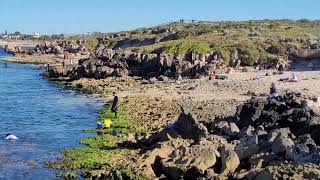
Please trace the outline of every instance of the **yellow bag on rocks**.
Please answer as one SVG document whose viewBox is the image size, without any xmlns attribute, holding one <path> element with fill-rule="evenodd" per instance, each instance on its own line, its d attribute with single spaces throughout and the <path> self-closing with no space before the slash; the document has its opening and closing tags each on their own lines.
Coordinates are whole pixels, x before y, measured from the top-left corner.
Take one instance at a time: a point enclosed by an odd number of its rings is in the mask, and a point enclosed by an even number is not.
<svg viewBox="0 0 320 180">
<path fill-rule="evenodd" d="M 110 128 L 111 124 L 112 124 L 111 119 L 104 119 L 104 127 L 106 128 Z"/>
</svg>

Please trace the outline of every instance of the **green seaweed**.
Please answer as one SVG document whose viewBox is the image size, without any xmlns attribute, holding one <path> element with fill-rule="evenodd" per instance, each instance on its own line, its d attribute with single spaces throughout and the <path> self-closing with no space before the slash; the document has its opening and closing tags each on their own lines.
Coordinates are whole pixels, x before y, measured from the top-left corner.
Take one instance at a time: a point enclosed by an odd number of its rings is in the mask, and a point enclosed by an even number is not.
<svg viewBox="0 0 320 180">
<path fill-rule="evenodd" d="M 119 146 L 119 142 L 125 138 L 124 134 L 128 133 L 132 133 L 137 135 L 141 135 L 145 131 L 140 129 L 135 125 L 135 121 L 127 119 L 127 113 L 125 107 L 121 105 L 119 107 L 118 116 L 116 119 L 109 104 L 102 109 L 98 118 L 99 121 L 102 121 L 107 118 L 111 119 L 113 124 L 111 128 L 104 129 L 100 130 L 89 130 L 86 132 L 94 133 L 96 132 L 102 134 L 94 137 L 85 138 L 80 140 L 80 144 L 86 145 L 86 147 L 74 148 L 70 148 L 64 149 L 61 153 L 61 161 L 57 162 L 48 162 L 46 166 L 53 168 L 67 170 L 83 169 L 86 172 L 82 174 L 85 177 L 90 178 L 96 176 L 96 170 L 103 170 L 103 172 L 98 171 L 101 173 L 116 170 L 120 172 L 122 176 L 124 176 L 130 179 L 144 179 L 140 175 L 135 173 L 130 170 L 125 168 L 113 161 L 113 158 L 117 156 L 125 156 L 129 154 L 130 150 L 123 146 Z M 115 136 L 115 134 L 119 134 L 119 133 L 123 135 L 119 136 Z"/>
</svg>

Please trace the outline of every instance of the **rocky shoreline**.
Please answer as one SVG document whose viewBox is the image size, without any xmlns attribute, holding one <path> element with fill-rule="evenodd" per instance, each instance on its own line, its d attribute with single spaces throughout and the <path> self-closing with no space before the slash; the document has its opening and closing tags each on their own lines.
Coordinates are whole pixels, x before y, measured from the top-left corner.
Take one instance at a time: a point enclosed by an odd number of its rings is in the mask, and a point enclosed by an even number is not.
<svg viewBox="0 0 320 180">
<path fill-rule="evenodd" d="M 63 159 L 61 162 L 51 162 L 47 165 L 54 168 L 68 170 L 61 176 L 68 176 L 73 177 L 72 169 L 84 169 L 82 175 L 89 178 L 109 178 L 113 177 L 135 179 L 171 178 L 175 179 L 191 177 L 221 179 L 233 178 L 238 179 L 282 178 L 293 175 L 297 178 L 319 178 L 320 174 L 317 170 L 320 164 L 309 160 L 297 158 L 301 154 L 295 154 L 290 148 L 304 148 L 303 143 L 299 139 L 306 136 L 315 148 L 307 150 L 301 157 L 313 157 L 319 155 L 318 150 L 317 130 L 309 136 L 303 133 L 290 135 L 297 130 L 276 125 L 267 126 L 267 124 L 260 125 L 242 125 L 242 122 L 251 122 L 240 117 L 248 114 L 234 108 L 237 107 L 257 107 L 249 103 L 262 103 L 261 110 L 268 106 L 275 109 L 276 113 L 280 107 L 282 102 L 280 101 L 274 105 L 262 104 L 267 102 L 264 97 L 252 100 L 242 106 L 252 95 L 240 95 L 250 91 L 258 95 L 268 94 L 268 83 L 260 90 L 256 88 L 264 84 L 255 80 L 249 80 L 257 72 L 249 72 L 230 72 L 228 80 L 217 80 L 213 84 L 207 80 L 183 80 L 181 84 L 176 84 L 173 80 L 159 81 L 144 83 L 144 80 L 127 77 L 99 79 L 87 79 L 83 78 L 66 83 L 71 87 L 88 93 L 95 92 L 107 97 L 114 91 L 118 92 L 121 100 L 124 115 L 121 120 L 115 118 L 116 127 L 105 131 L 99 132 L 97 138 L 84 139 L 79 142 L 89 147 L 64 150 L 62 155 Z M 274 152 L 277 145 L 270 149 L 264 147 L 277 143 L 289 142 L 289 146 L 285 145 L 285 156 L 282 152 Z M 295 108 L 302 108 L 299 98 L 312 100 L 312 96 L 299 96 L 290 99 L 296 102 Z M 307 83 L 313 79 L 317 81 L 320 77 L 316 72 L 305 77 L 306 81 L 297 84 Z M 104 170 L 99 170 L 88 164 L 92 160 L 97 163 L 101 163 Z M 313 111 L 307 110 L 312 114 L 311 118 L 301 122 L 317 122 Z M 266 77 L 266 82 L 273 82 L 278 76 Z M 103 115 L 111 110 L 107 108 L 101 112 L 101 120 L 107 116 Z M 184 104 L 190 111 L 180 109 L 179 104 Z M 301 160 L 306 160 L 305 165 L 295 165 Z M 274 117 L 268 117 L 273 121 L 277 122 L 278 114 Z M 176 127 L 172 129 L 167 129 L 172 123 L 176 123 Z M 238 94 L 232 98 L 222 98 L 231 94 Z M 202 100 L 201 94 L 208 95 L 208 91 L 212 93 Z M 276 136 L 273 141 L 264 141 L 270 137 Z M 78 157 L 85 157 L 80 165 Z M 293 91 L 304 91 L 304 87 L 302 87 Z M 288 114 L 281 119 L 285 119 L 293 115 Z M 96 158 L 103 158 L 104 162 L 99 162 Z M 313 87 L 311 94 L 317 95 Z M 233 93 L 231 87 L 238 87 Z M 232 119 L 239 116 L 241 121 Z M 243 83 L 250 86 L 239 87 Z M 164 99 L 166 93 L 172 94 Z M 309 117 L 303 114 L 300 118 Z M 191 134 L 198 137 L 187 137 Z M 253 110 L 256 114 L 260 114 L 257 110 Z M 109 113 L 108 118 L 114 118 Z M 189 132 L 185 128 L 196 132 Z M 303 73 L 298 75 L 303 78 Z M 286 99 L 284 103 L 290 103 Z M 260 119 L 266 119 L 266 115 Z M 304 146 L 309 148 L 308 143 Z M 181 165 L 180 161 L 186 162 Z M 120 136 L 113 134 L 117 132 Z M 196 96 L 193 92 L 198 92 Z M 218 94 L 223 92 L 223 96 Z M 202 154 L 207 156 L 202 158 Z M 248 162 L 252 164 L 242 164 Z M 281 87 L 281 81 L 278 85 Z M 270 145 L 262 143 L 271 143 Z"/>
<path fill-rule="evenodd" d="M 110 129 L 96 130 L 87 130 L 86 133 L 97 133 L 97 136 L 80 140 L 86 147 L 63 150 L 61 161 L 48 162 L 48 167 L 59 169 L 68 178 L 74 177 L 78 169 L 83 177 L 95 179 L 243 179 L 320 179 L 319 129 L 320 119 L 319 109 L 320 79 L 317 43 L 310 42 L 306 37 L 284 37 L 275 33 L 270 38 L 269 33 L 274 27 L 278 33 L 286 32 L 290 29 L 305 27 L 297 22 L 289 22 L 282 27 L 275 26 L 273 22 L 257 24 L 247 32 L 247 24 L 228 24 L 214 25 L 174 24 L 169 27 L 156 27 L 149 31 L 143 30 L 111 34 L 84 40 L 65 40 L 41 44 L 30 51 L 14 48 L 10 51 L 16 55 L 23 54 L 31 62 L 41 62 L 50 64 L 47 74 L 50 80 L 63 80 L 66 86 L 87 93 L 97 93 L 109 99 L 112 92 L 116 92 L 120 98 L 119 117 L 115 119 L 108 105 L 102 110 L 98 119 L 102 121 L 107 118 L 112 120 L 113 125 Z M 270 84 L 274 82 L 281 96 L 278 100 L 268 99 Z M 279 75 L 275 69 L 279 63 L 284 65 L 291 71 L 286 71 L 284 75 Z M 293 72 L 299 78 L 299 82 L 289 82 Z M 35 56 L 49 57 L 46 61 L 36 60 Z M 204 33 L 198 29 L 203 25 L 210 32 Z M 73 62 L 64 56 L 66 53 L 75 57 Z M 191 31 L 181 31 L 181 27 Z M 210 30 L 218 28 L 218 32 Z M 309 48 L 304 46 L 309 43 Z M 227 31 L 227 27 L 233 30 Z"/>
<path fill-rule="evenodd" d="M 103 79 L 105 80 L 81 79 L 73 82 L 73 86 L 81 89 L 91 87 L 93 92 L 98 92 L 107 96 L 114 91 L 118 92 L 121 99 L 124 116 L 119 119 L 114 119 L 108 107 L 102 112 L 101 120 L 106 117 L 111 118 L 116 123 L 116 127 L 99 132 L 97 137 L 83 140 L 80 142 L 89 146 L 83 150 L 77 149 L 66 151 L 66 157 L 61 165 L 53 163 L 53 167 L 63 169 L 70 167 L 88 169 L 83 172 L 84 177 L 105 178 L 118 177 L 135 179 L 143 177 L 147 179 L 162 178 L 171 178 L 175 179 L 191 177 L 221 179 L 233 178 L 238 179 L 246 178 L 251 179 L 270 178 L 279 179 L 294 175 L 295 178 L 318 178 L 320 174 L 318 173 L 319 164 L 312 161 L 314 157 L 319 155 L 318 148 L 317 123 L 319 119 L 316 107 L 312 105 L 314 95 L 318 93 L 317 87 L 311 88 L 309 96 L 292 93 L 284 94 L 282 100 L 276 101 L 268 101 L 264 95 L 268 94 L 269 83 L 273 82 L 280 76 L 272 76 L 263 80 L 249 80 L 250 73 L 240 72 L 233 72 L 228 80 L 218 80 L 213 84 L 207 80 L 185 80 L 179 85 L 172 81 L 163 82 L 158 80 L 153 84 L 143 84 L 143 80 L 135 80 L 131 78 Z M 82 161 L 75 156 L 75 150 L 77 156 L 84 156 L 90 160 L 97 154 L 104 158 L 104 162 L 97 161 L 107 170 L 96 170 L 96 167 L 88 166 L 84 163 L 72 166 L 67 163 Z M 317 71 L 304 77 L 302 72 L 299 76 L 307 79 L 288 87 L 297 92 L 303 91 L 314 78 L 315 82 L 319 80 L 319 75 Z M 303 137 L 308 137 L 314 148 L 308 149 L 305 154 L 294 154 L 293 148 L 311 147 L 302 141 Z M 315 131 L 305 128 L 306 132 L 298 132 L 301 123 L 312 123 L 304 127 L 312 127 Z M 305 105 L 304 100 L 308 100 L 308 104 L 312 109 L 303 110 Z M 286 90 L 287 85 L 277 82 L 281 89 Z M 283 146 L 271 144 L 286 143 L 281 151 L 276 149 Z M 179 109 L 179 104 L 183 104 L 189 111 Z M 304 165 L 296 165 L 300 160 L 304 160 Z M 250 100 L 252 93 L 257 97 Z M 230 87 L 237 87 L 233 93 Z M 170 93 L 170 97 L 165 97 L 166 93 Z M 227 97 L 234 93 L 234 98 Z M 293 89 L 301 85 L 300 89 Z M 242 80 L 233 80 L 237 77 Z M 111 164 L 105 167 L 104 163 Z M 120 136 L 114 135 L 116 131 Z M 247 84 L 243 87 L 238 85 Z M 104 116 L 105 112 L 109 116 Z M 251 115 L 255 117 L 245 117 Z M 205 98 L 200 96 L 204 94 Z"/>
</svg>

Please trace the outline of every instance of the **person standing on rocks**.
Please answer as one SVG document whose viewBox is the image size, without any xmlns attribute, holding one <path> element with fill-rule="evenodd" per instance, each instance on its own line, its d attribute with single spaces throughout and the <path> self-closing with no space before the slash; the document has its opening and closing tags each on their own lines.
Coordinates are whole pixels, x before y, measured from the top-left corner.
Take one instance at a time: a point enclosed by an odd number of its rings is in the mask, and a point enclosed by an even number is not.
<svg viewBox="0 0 320 180">
<path fill-rule="evenodd" d="M 115 118 L 117 118 L 118 104 L 118 97 L 114 91 L 113 94 L 114 97 L 111 109 L 111 111 L 115 113 Z"/>
</svg>

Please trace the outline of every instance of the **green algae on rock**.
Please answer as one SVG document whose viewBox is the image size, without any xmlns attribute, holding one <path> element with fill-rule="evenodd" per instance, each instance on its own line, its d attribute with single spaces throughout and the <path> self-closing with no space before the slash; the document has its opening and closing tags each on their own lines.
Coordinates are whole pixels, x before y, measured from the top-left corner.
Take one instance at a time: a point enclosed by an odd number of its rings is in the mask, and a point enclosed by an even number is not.
<svg viewBox="0 0 320 180">
<path fill-rule="evenodd" d="M 122 166 L 117 160 L 118 159 L 125 158 L 126 155 L 130 154 L 130 150 L 124 146 L 119 146 L 119 142 L 125 139 L 124 135 L 128 133 L 132 133 L 140 135 L 146 132 L 138 127 L 133 120 L 128 120 L 124 105 L 120 105 L 119 109 L 118 118 L 114 118 L 114 114 L 111 112 L 111 108 L 108 104 L 104 109 L 102 109 L 99 116 L 99 120 L 102 121 L 107 118 L 111 119 L 113 124 L 111 128 L 100 130 L 89 130 L 86 132 L 101 134 L 97 136 L 81 139 L 79 143 L 87 146 L 85 147 L 64 149 L 61 153 L 61 161 L 57 162 L 48 162 L 46 166 L 53 168 L 64 170 L 72 170 L 81 169 L 82 173 L 81 175 L 87 178 L 108 177 L 114 177 L 119 176 L 131 179 L 143 179 L 143 177 Z M 66 178 L 64 173 L 61 177 Z"/>
</svg>

